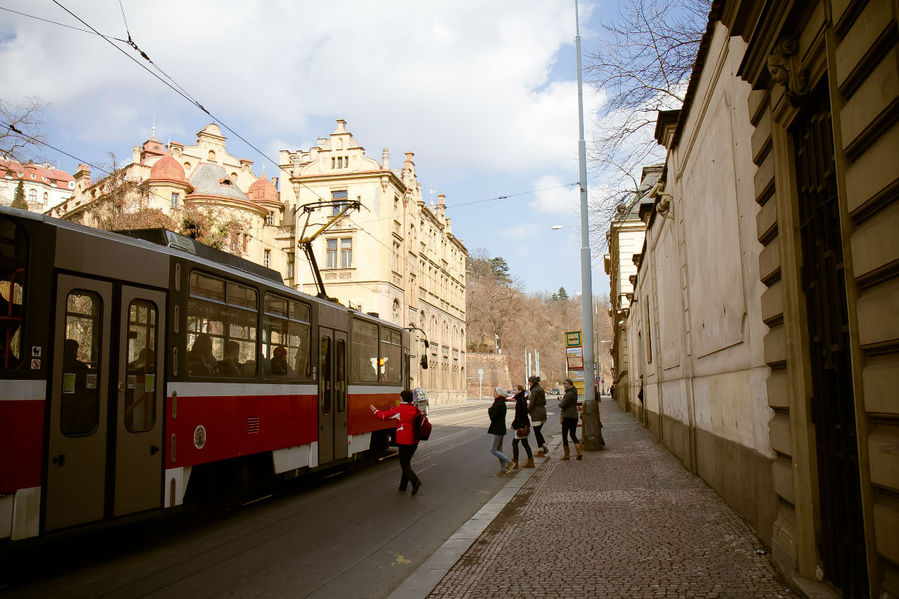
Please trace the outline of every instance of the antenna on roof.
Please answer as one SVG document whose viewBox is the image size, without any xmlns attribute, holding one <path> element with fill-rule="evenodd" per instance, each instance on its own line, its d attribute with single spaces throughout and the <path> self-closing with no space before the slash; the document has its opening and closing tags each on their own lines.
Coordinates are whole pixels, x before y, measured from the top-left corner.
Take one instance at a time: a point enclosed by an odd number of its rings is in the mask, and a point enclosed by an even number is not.
<svg viewBox="0 0 899 599">
<path fill-rule="evenodd" d="M 155 113 L 153 117 L 152 133 L 151 137 L 155 137 L 156 130 Z"/>
</svg>

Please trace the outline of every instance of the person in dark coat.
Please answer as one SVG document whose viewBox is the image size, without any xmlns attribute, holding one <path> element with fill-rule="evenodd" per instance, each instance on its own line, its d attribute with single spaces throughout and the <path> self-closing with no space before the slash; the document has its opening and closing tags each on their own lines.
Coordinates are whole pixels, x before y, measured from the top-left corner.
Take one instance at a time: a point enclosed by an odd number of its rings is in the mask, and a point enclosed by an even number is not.
<svg viewBox="0 0 899 599">
<path fill-rule="evenodd" d="M 583 456 L 582 449 L 576 434 L 578 419 L 577 401 L 578 393 L 571 379 L 564 379 L 563 384 L 565 391 L 562 399 L 559 404 L 561 412 L 562 437 L 564 454 L 561 460 L 570 460 L 570 454 L 567 436 L 569 435 L 574 444 L 577 455 L 577 460 L 581 460 Z"/>
<path fill-rule="evenodd" d="M 500 462 L 501 469 L 496 475 L 503 477 L 507 475 L 507 470 L 511 470 L 512 461 L 502 452 L 502 445 L 506 430 L 505 423 L 506 409 L 506 392 L 504 388 L 500 387 L 496 387 L 494 391 L 494 401 L 488 410 L 490 421 L 488 432 L 491 436 L 491 446 L 490 453 L 497 457 Z"/>
<path fill-rule="evenodd" d="M 422 483 L 411 467 L 411 460 L 418 446 L 419 441 L 415 432 L 414 422 L 420 410 L 414 405 L 414 397 L 411 390 L 403 389 L 400 394 L 402 401 L 400 405 L 388 410 L 380 410 L 370 404 L 371 411 L 376 417 L 382 420 L 396 420 L 396 441 L 399 451 L 400 465 L 402 473 L 399 490 L 405 492 L 407 488 L 407 484 L 411 482 L 413 497 L 417 494 Z"/>
<path fill-rule="evenodd" d="M 515 431 L 512 443 L 513 452 L 512 465 L 512 469 L 518 469 L 519 465 L 519 450 L 518 446 L 520 442 L 525 449 L 528 459 L 523 467 L 527 468 L 531 468 L 535 467 L 533 456 L 528 440 L 530 424 L 524 388 L 520 385 L 516 385 L 515 404 L 515 410 L 511 428 Z"/>
<path fill-rule="evenodd" d="M 528 405 L 528 414 L 531 420 L 539 452 L 535 455 L 548 457 L 549 454 L 545 439 L 542 433 L 542 428 L 545 423 L 547 417 L 545 392 L 540 385 L 540 376 L 532 376 L 527 379 L 530 385 L 530 393 Z"/>
</svg>

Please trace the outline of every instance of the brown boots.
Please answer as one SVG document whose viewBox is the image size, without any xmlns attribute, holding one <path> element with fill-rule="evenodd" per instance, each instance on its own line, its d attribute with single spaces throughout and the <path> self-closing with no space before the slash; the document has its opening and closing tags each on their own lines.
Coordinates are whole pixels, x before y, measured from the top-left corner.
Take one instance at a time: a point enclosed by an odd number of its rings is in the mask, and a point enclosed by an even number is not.
<svg viewBox="0 0 899 599">
<path fill-rule="evenodd" d="M 517 460 L 511 460 L 506 469 L 508 473 L 509 472 L 519 469 L 519 464 Z"/>
<path fill-rule="evenodd" d="M 570 460 L 570 452 L 569 448 L 566 444 L 563 448 L 564 455 L 559 459 L 563 460 Z"/>
<path fill-rule="evenodd" d="M 528 458 L 527 462 L 523 465 L 523 468 L 534 468 L 535 464 L 533 458 L 531 457 L 532 458 Z"/>
<path fill-rule="evenodd" d="M 576 443 L 574 444 L 577 455 L 576 459 L 578 460 L 582 460 L 583 459 L 583 455 L 582 446 L 580 443 Z"/>
</svg>

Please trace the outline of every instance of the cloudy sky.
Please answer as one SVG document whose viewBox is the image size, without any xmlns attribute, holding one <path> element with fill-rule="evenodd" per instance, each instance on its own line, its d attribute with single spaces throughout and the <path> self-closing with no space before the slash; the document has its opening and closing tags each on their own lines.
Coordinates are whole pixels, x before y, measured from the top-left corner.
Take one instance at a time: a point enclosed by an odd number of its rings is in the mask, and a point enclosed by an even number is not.
<svg viewBox="0 0 899 599">
<path fill-rule="evenodd" d="M 11 12 L 85 29 L 65 8 L 104 35 L 124 39 L 129 36 L 175 83 L 266 156 L 226 132 L 229 152 L 254 161 L 254 171 L 273 176 L 279 149 L 308 149 L 317 138 L 331 134 L 339 117 L 371 156 L 379 160 L 382 148 L 390 148 L 393 167 L 401 166 L 403 153 L 412 150 L 426 202 L 444 192 L 454 231 L 472 252 L 482 248 L 491 256 L 503 256 L 529 291 L 581 290 L 578 187 L 564 186 L 578 180 L 574 0 L 455 0 L 448 2 L 413 0 L 310 2 L 283 1 L 181 0 L 0 0 L 0 96 L 12 104 L 33 96 L 46 103 L 43 131 L 49 143 L 93 164 L 109 164 L 108 152 L 129 161 L 132 146 L 148 138 L 155 118 L 157 138 L 191 144 L 211 118 L 130 59 L 146 64 L 133 49 L 124 54 L 99 36 Z M 617 2 L 580 1 L 582 47 L 585 53 L 595 46 L 601 22 L 613 16 Z M 78 161 L 44 148 L 39 157 L 74 173 Z M 592 117 L 603 96 L 587 88 L 584 93 L 588 144 Z M 608 281 L 599 259 L 593 261 L 593 293 L 608 294 Z M 590 179 L 588 187 L 595 191 L 603 182 Z M 553 223 L 573 227 L 552 232 Z"/>
</svg>

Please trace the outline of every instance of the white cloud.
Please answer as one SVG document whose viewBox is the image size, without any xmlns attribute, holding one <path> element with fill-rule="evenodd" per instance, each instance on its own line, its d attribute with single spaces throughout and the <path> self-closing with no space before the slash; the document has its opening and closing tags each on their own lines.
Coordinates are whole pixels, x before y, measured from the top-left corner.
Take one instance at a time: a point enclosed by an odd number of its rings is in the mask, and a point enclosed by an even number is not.
<svg viewBox="0 0 899 599">
<path fill-rule="evenodd" d="M 541 176 L 534 184 L 535 198 L 528 205 L 530 210 L 559 216 L 561 220 L 571 220 L 572 216 L 576 220 L 580 209 L 580 186 L 565 186 L 574 181 L 563 181 L 558 177 L 550 175 Z M 550 224 L 567 224 L 559 222 Z"/>
<path fill-rule="evenodd" d="M 271 139 L 306 138 L 331 131 L 309 131 L 310 124 L 343 117 L 363 143 L 392 146 L 393 154 L 412 149 L 435 164 L 452 162 L 454 168 L 485 168 L 511 172 L 576 166 L 577 99 L 574 81 L 550 82 L 549 74 L 559 52 L 573 52 L 574 25 L 573 4 L 565 2 L 506 0 L 485 4 L 479 0 L 461 0 L 441 4 L 398 0 L 385 5 L 361 0 L 326 3 L 161 0 L 151 3 L 125 3 L 125 11 L 134 41 L 162 68 L 215 115 L 261 147 Z M 190 144 L 192 134 L 211 120 L 99 37 L 12 15 L 2 33 L 13 29 L 15 37 L 0 47 L 0 79 L 23 96 L 37 95 L 61 111 L 70 122 L 95 121 L 83 112 L 88 104 L 112 120 L 93 135 L 129 138 L 156 113 L 160 122 L 179 121 L 189 136 L 180 141 Z M 126 37 L 121 13 L 104 4 L 71 2 L 70 9 L 103 33 Z M 61 10 L 20 0 L 10 8 L 81 26 Z M 112 114 L 111 104 L 132 106 L 130 113 Z M 582 20 L 591 6 L 581 6 Z M 131 49 L 128 53 L 148 67 Z"/>
</svg>

